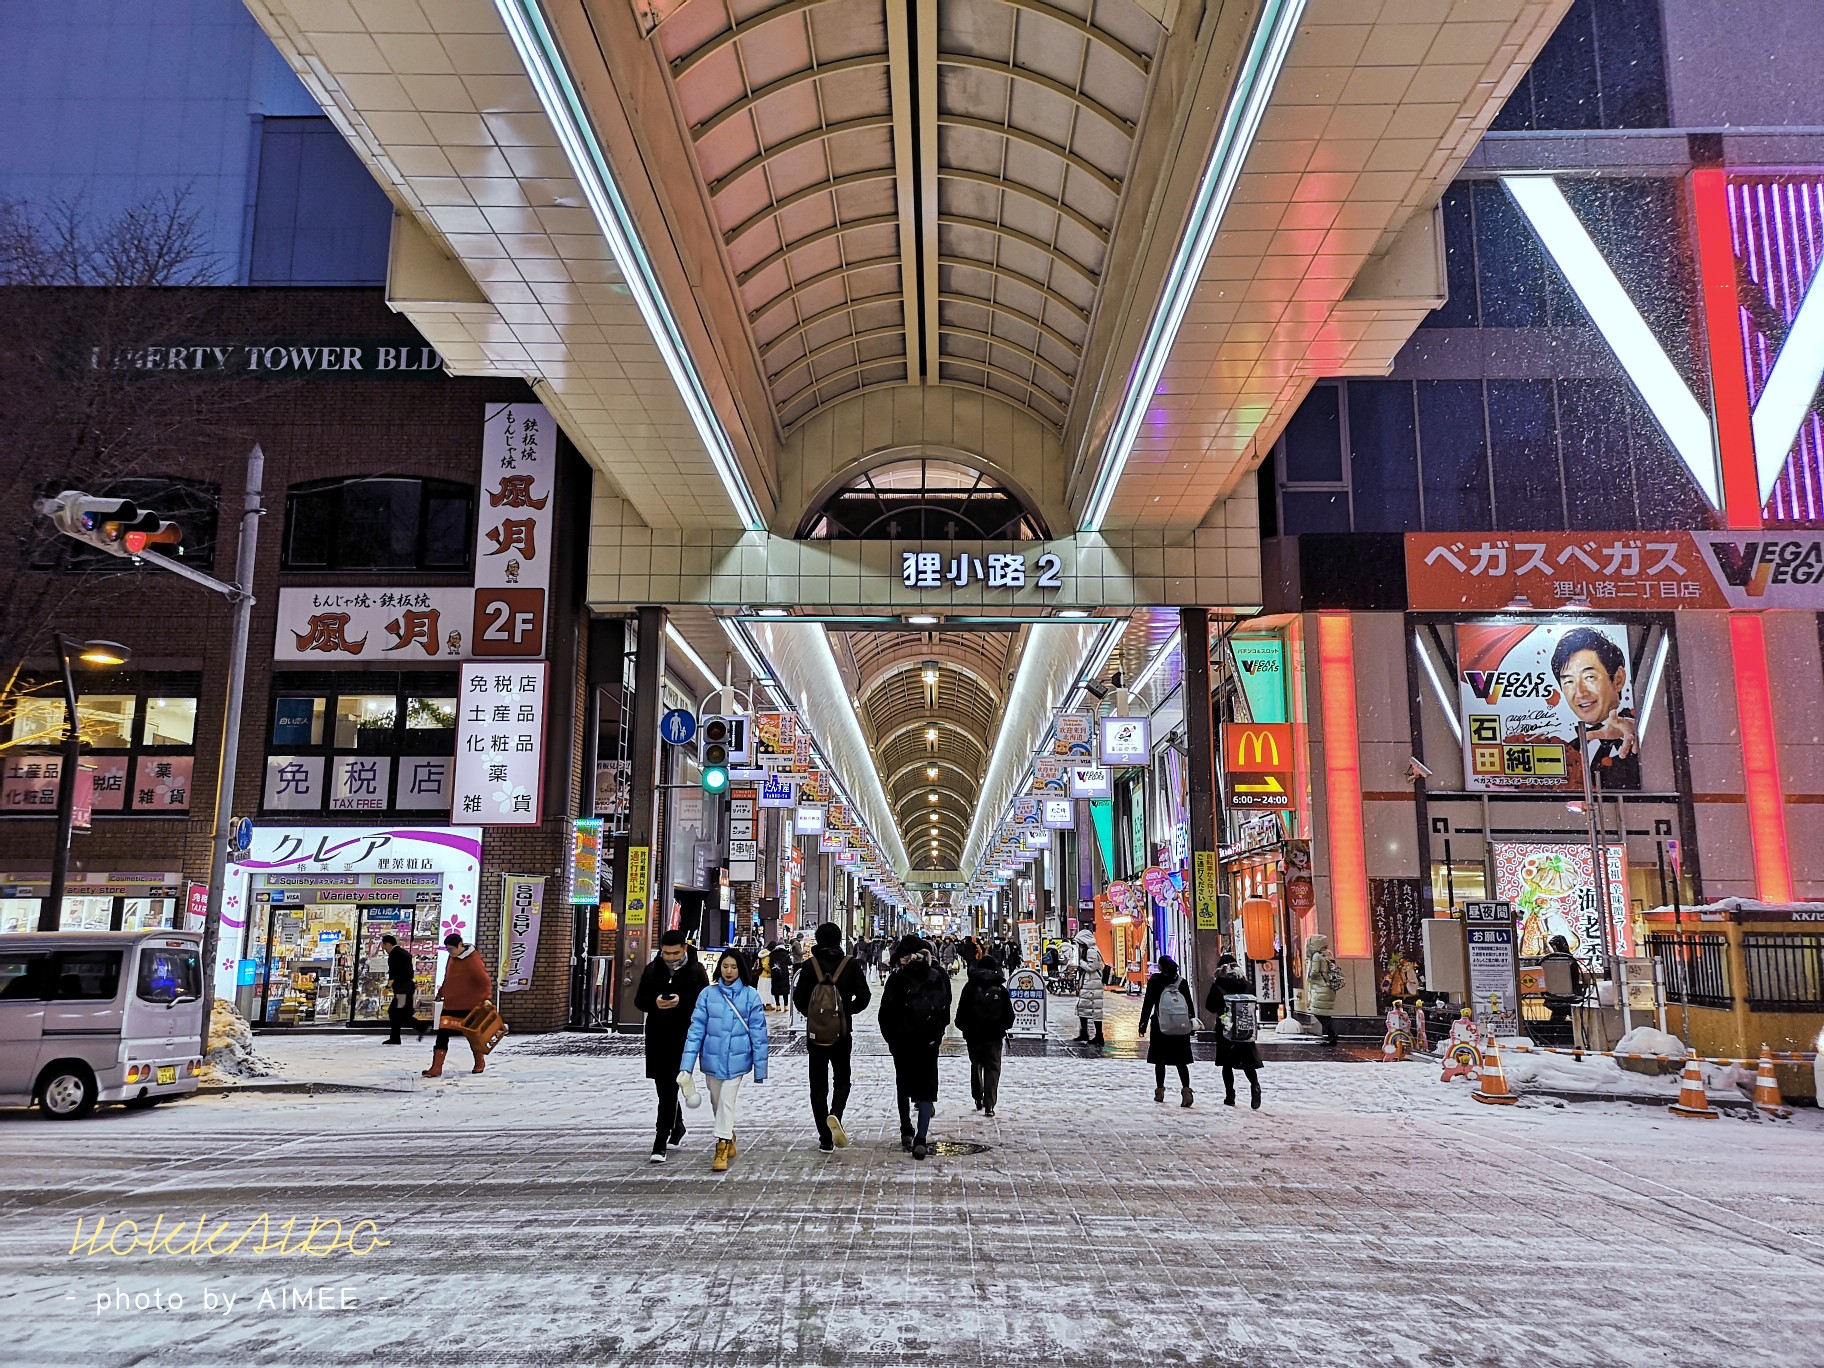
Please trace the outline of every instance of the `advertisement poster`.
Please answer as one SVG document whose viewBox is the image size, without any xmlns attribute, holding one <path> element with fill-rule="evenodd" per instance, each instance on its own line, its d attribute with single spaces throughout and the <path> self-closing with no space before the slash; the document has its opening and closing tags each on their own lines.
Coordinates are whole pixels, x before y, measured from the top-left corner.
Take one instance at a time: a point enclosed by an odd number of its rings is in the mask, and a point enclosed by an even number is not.
<svg viewBox="0 0 1824 1368">
<path fill-rule="evenodd" d="M 545 877 L 508 874 L 503 876 L 502 960 L 500 982 L 502 992 L 522 991 L 531 985 L 539 938 Z"/>
<path fill-rule="evenodd" d="M 546 661 L 496 665 L 465 664 L 461 673 L 454 797 L 455 814 L 492 826 L 538 825 L 542 814 L 544 708 L 547 677 Z"/>
<path fill-rule="evenodd" d="M 628 883 L 625 907 L 625 923 L 628 928 L 642 928 L 647 924 L 649 905 L 649 848 L 644 846 L 630 847 L 628 854 Z"/>
<path fill-rule="evenodd" d="M 1101 719 L 1100 755 L 1101 763 L 1106 766 L 1129 766 L 1146 764 L 1150 757 L 1150 718 L 1143 716 L 1106 716 Z"/>
<path fill-rule="evenodd" d="M 1194 853 L 1193 874 L 1196 926 L 1197 930 L 1218 930 L 1220 923 L 1217 866 L 1216 852 L 1208 850 L 1199 850 Z"/>
<path fill-rule="evenodd" d="M 1637 716 L 1625 625 L 1601 622 L 1541 624 L 1464 624 L 1457 627 L 1459 703 L 1461 712 L 1466 790 L 1477 792 L 1582 792 L 1584 763 L 1588 762 L 1604 791 L 1636 791 L 1641 787 Z M 1581 756 L 1578 744 L 1578 722 L 1587 728 Z"/>
<path fill-rule="evenodd" d="M 1058 717 L 1055 727 L 1053 750 L 1055 756 L 1074 757 L 1086 761 L 1091 758 L 1094 729 L 1094 713 L 1067 713 Z"/>
<path fill-rule="evenodd" d="M 1591 852 L 1587 845 L 1496 842 L 1494 848 L 1497 898 L 1513 906 L 1519 940 L 1519 955 L 1534 959 L 1548 953 L 1551 936 L 1564 935 L 1573 953 L 1590 971 L 1601 973 L 1604 964 L 1603 933 Z M 1623 848 L 1612 844 L 1606 848 L 1611 922 L 1623 956 L 1635 954 L 1629 922 Z"/>
<path fill-rule="evenodd" d="M 1291 808 L 1294 804 L 1294 744 L 1292 727 L 1288 724 L 1244 723 L 1224 723 L 1221 727 L 1223 797 L 1225 806 L 1231 809 Z"/>
</svg>

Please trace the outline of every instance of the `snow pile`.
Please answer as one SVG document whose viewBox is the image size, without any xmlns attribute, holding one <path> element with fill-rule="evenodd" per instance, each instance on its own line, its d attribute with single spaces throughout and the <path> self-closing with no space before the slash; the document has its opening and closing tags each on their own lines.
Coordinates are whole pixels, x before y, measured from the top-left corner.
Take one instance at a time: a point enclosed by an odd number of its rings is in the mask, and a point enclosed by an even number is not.
<svg viewBox="0 0 1824 1368">
<path fill-rule="evenodd" d="M 1280 1019 L 1275 1029 L 1278 1038 L 1292 1040 L 1315 1038 L 1322 1034 L 1320 1026 L 1314 1020 L 1307 1022 L 1289 1013 Z"/>
<path fill-rule="evenodd" d="M 1677 1080 L 1646 1076 L 1626 1071 L 1611 1056 L 1587 1055 L 1580 1059 L 1572 1055 L 1541 1052 L 1502 1051 L 1501 1060 L 1510 1085 L 1558 1092 L 1668 1095 L 1677 1091 Z"/>
<path fill-rule="evenodd" d="M 260 1078 L 273 1076 L 280 1071 L 276 1061 L 256 1052 L 250 1025 L 230 1001 L 216 998 L 212 1007 L 203 1079 L 207 1082 L 221 1083 L 240 1078 Z"/>
<path fill-rule="evenodd" d="M 1615 1052 L 1619 1054 L 1642 1054 L 1681 1061 L 1689 1057 L 1690 1051 L 1684 1042 L 1675 1036 L 1648 1026 L 1640 1026 L 1626 1033 L 1616 1043 Z"/>
</svg>

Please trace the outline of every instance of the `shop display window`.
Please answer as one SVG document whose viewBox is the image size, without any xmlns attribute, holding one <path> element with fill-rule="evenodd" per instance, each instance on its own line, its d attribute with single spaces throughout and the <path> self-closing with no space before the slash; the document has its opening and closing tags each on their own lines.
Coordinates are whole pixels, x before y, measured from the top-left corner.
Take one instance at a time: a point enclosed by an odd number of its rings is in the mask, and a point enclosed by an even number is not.
<svg viewBox="0 0 1824 1368">
<path fill-rule="evenodd" d="M 1487 900 L 1488 895 L 1485 869 L 1481 862 L 1452 861 L 1448 866 L 1442 861 L 1434 861 L 1432 869 L 1433 910 L 1440 915 L 1449 915 L 1453 906 L 1459 908 L 1466 902 Z"/>
<path fill-rule="evenodd" d="M 275 751 L 320 747 L 323 743 L 326 707 L 326 699 L 320 695 L 299 697 L 280 697 L 275 702 L 272 741 Z"/>
<path fill-rule="evenodd" d="M 79 896 L 65 898 L 59 929 L 67 931 L 104 931 L 112 929 L 112 923 L 115 899 L 111 896 Z"/>
<path fill-rule="evenodd" d="M 36 898 L 0 898 L 0 934 L 14 934 L 36 930 L 41 902 Z"/>
<path fill-rule="evenodd" d="M 380 695 L 347 695 L 337 698 L 334 743 L 336 750 L 353 750 L 365 753 L 391 750 L 397 715 L 397 700 L 392 694 Z"/>
<path fill-rule="evenodd" d="M 93 772 L 93 812 L 110 818 L 124 814 L 184 816 L 191 808 L 197 711 L 199 679 L 196 675 L 155 673 L 119 679 L 116 692 L 78 694 L 78 719 L 85 751 L 83 767 Z M 23 764 L 52 756 L 63 741 L 65 707 L 59 682 L 40 680 L 25 683 L 34 692 L 20 700 L 12 722 L 11 739 Z M 8 816 L 49 815 L 36 803 L 7 800 L 0 808 Z"/>
</svg>

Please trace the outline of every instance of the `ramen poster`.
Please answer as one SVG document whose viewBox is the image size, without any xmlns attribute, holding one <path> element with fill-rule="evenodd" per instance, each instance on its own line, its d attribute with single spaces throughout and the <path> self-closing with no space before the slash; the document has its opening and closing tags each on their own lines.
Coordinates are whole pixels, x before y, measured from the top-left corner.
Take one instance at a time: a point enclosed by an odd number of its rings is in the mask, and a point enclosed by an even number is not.
<svg viewBox="0 0 1824 1368">
<path fill-rule="evenodd" d="M 1637 713 L 1625 625 L 1600 622 L 1544 624 L 1464 624 L 1457 627 L 1458 675 L 1466 790 L 1478 792 L 1582 792 L 1586 764 L 1602 791 L 1638 791 L 1641 785 Z"/>
<path fill-rule="evenodd" d="M 1573 954 L 1593 971 L 1601 971 L 1605 961 L 1603 932 L 1591 850 L 1587 845 L 1497 842 L 1494 846 L 1496 898 L 1513 906 L 1522 958 L 1540 958 L 1549 952 L 1551 937 L 1564 935 Z M 1611 924 L 1623 957 L 1633 955 L 1622 848 L 1611 844 L 1606 848 Z"/>
</svg>

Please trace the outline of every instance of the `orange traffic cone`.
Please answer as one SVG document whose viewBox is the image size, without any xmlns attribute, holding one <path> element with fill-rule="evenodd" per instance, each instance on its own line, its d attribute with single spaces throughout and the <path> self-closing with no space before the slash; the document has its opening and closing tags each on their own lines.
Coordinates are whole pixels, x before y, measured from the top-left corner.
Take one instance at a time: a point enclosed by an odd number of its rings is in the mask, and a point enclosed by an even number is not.
<svg viewBox="0 0 1824 1368">
<path fill-rule="evenodd" d="M 1491 1035 L 1483 1051 L 1480 1084 L 1471 1094 L 1477 1101 L 1488 1104 L 1511 1105 L 1517 1102 L 1517 1097 L 1509 1088 L 1495 1041 Z"/>
<path fill-rule="evenodd" d="M 1792 1116 L 1792 1110 L 1783 1103 L 1768 1045 L 1763 1044 L 1754 1091 L 1754 1104 L 1755 1110 L 1771 1118 L 1783 1119 Z"/>
<path fill-rule="evenodd" d="M 1681 1080 L 1681 1089 L 1678 1102 L 1668 1107 L 1669 1113 L 1697 1119 L 1715 1119 L 1719 1113 L 1708 1102 L 1701 1065 L 1696 1059 L 1689 1059 L 1685 1065 Z"/>
</svg>

